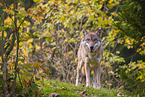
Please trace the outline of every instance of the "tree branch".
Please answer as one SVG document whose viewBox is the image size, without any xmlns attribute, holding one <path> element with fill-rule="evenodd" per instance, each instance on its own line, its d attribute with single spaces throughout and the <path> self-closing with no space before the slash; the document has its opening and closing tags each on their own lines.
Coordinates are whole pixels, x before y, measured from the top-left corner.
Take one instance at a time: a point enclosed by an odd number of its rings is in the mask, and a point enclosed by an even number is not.
<svg viewBox="0 0 145 97">
<path fill-rule="evenodd" d="M 10 45 L 6 51 L 5 53 L 7 57 L 8 56 L 12 50 L 14 46 L 15 40 L 16 40 L 15 33 L 13 31 L 12 38 Z"/>
<path fill-rule="evenodd" d="M 13 89 L 12 87 L 13 91 L 12 89 L 13 93 L 13 97 L 15 95 L 16 81 L 17 75 L 18 69 L 17 71 L 18 61 L 18 57 L 19 53 L 18 55 L 19 49 L 19 32 L 17 26 L 17 19 L 15 10 L 18 8 L 18 0 L 14 0 L 14 13 L 15 11 L 14 20 L 15 28 L 16 32 L 17 42 L 17 46 L 16 57 L 15 70 L 15 75 L 13 85 Z M 20 23 L 20 25 L 21 25 L 21 24 Z"/>
</svg>

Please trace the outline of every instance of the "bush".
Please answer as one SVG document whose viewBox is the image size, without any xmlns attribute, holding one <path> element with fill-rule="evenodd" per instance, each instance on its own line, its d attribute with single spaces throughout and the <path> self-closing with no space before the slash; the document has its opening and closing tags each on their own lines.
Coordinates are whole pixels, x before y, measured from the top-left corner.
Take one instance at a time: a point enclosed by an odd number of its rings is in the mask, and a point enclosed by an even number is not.
<svg viewBox="0 0 145 97">
<path fill-rule="evenodd" d="M 145 92 L 144 94 L 145 88 L 145 73 L 144 69 L 145 65 L 145 62 L 139 61 L 137 63 L 135 62 L 130 62 L 128 65 L 120 66 L 120 74 L 119 74 L 121 78 L 124 82 L 124 89 L 131 92 L 135 94 L 139 94 L 141 97 L 144 96 L 145 96 Z"/>
</svg>

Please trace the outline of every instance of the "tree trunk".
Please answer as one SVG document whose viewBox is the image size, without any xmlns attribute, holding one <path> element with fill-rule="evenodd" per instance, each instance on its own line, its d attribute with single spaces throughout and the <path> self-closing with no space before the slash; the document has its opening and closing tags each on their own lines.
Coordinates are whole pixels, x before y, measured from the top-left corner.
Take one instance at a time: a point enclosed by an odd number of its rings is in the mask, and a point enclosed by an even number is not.
<svg viewBox="0 0 145 97">
<path fill-rule="evenodd" d="M 7 79 L 7 75 L 6 77 L 7 73 L 7 62 L 8 58 L 6 54 L 5 53 L 5 57 L 3 56 L 4 54 L 4 38 L 3 40 L 4 36 L 4 31 L 2 31 L 1 45 L 1 52 L 3 67 L 2 65 L 3 77 L 3 86 L 4 96 L 6 97 L 8 94 L 8 90 Z M 1 25 L 3 28 L 4 24 L 5 16 L 5 12 L 3 11 L 2 21 L 2 25 Z M 5 3 L 3 0 L 3 6 L 4 4 L 3 8 L 5 9 L 6 8 Z"/>
<path fill-rule="evenodd" d="M 3 67 L 3 88 L 5 97 L 8 95 L 8 90 L 7 79 L 6 74 L 7 76 L 7 57 L 4 58 Z"/>
</svg>

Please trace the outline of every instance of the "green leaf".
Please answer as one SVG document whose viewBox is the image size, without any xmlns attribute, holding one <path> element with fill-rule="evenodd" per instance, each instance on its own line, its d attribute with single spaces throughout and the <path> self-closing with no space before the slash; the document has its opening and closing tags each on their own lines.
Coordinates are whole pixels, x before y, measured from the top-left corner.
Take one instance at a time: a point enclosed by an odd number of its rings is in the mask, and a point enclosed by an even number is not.
<svg viewBox="0 0 145 97">
<path fill-rule="evenodd" d="M 17 10 L 23 15 L 27 13 L 25 10 L 24 10 Z"/>
<path fill-rule="evenodd" d="M 3 26 L 1 28 L 0 26 L 0 31 L 2 31 L 6 30 L 7 27 Z"/>
</svg>

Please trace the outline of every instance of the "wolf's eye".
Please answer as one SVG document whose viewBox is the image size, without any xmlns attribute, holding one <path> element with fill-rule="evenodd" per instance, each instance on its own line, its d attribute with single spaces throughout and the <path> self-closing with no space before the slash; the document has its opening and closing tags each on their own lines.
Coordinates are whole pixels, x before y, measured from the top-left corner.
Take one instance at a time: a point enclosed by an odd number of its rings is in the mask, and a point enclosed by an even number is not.
<svg viewBox="0 0 145 97">
<path fill-rule="evenodd" d="M 97 39 L 94 39 L 94 41 L 97 41 Z"/>
<path fill-rule="evenodd" d="M 90 41 L 90 39 L 85 39 L 88 41 Z"/>
</svg>

